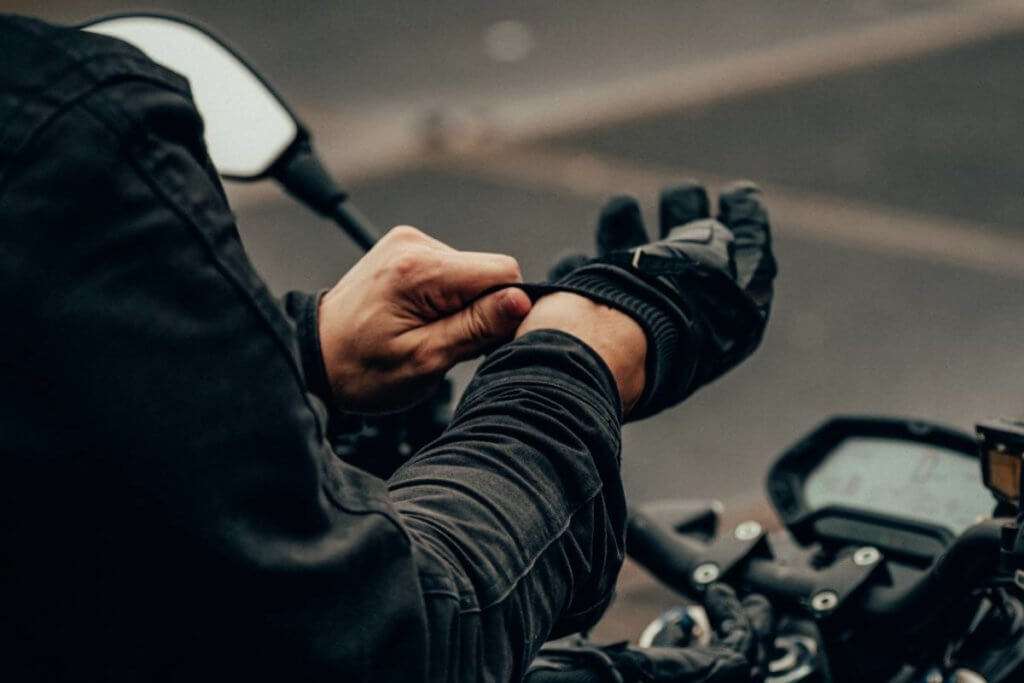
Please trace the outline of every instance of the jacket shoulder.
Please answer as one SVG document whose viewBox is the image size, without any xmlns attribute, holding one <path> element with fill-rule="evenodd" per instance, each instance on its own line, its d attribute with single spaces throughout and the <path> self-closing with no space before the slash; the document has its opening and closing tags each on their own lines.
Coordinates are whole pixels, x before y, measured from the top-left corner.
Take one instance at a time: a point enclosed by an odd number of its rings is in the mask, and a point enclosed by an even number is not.
<svg viewBox="0 0 1024 683">
<path fill-rule="evenodd" d="M 26 96 L 44 91 L 52 83 L 68 76 L 71 69 L 97 58 L 120 58 L 127 65 L 133 61 L 146 59 L 142 52 L 127 43 L 109 37 L 80 30 L 74 27 L 54 25 L 34 18 L 0 13 L 0 93 Z"/>
<path fill-rule="evenodd" d="M 86 32 L 74 27 L 53 25 L 34 18 L 0 14 L 0 172 L 24 144 L 53 117 L 75 102 L 106 84 L 137 78 L 180 93 L 190 98 L 188 83 L 184 78 L 156 64 L 134 46 L 112 37 Z"/>
</svg>

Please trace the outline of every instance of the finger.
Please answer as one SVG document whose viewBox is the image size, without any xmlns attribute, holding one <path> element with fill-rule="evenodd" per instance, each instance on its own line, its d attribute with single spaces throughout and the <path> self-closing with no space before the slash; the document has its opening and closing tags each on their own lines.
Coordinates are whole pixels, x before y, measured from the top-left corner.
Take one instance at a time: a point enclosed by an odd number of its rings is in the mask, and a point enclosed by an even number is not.
<svg viewBox="0 0 1024 683">
<path fill-rule="evenodd" d="M 548 281 L 555 282 L 568 275 L 584 264 L 589 261 L 589 257 L 583 254 L 569 254 L 563 256 L 553 265 L 548 274 Z"/>
<path fill-rule="evenodd" d="M 397 225 L 387 231 L 378 243 L 385 241 L 385 240 L 418 244 L 443 251 L 454 251 L 454 249 L 448 245 L 418 229 L 413 226 L 407 225 Z"/>
<path fill-rule="evenodd" d="M 735 237 L 734 256 L 738 283 L 752 295 L 760 306 L 765 308 L 770 304 L 773 280 L 777 273 L 777 265 L 771 249 L 771 238 L 768 215 L 758 187 L 749 181 L 739 181 L 723 189 L 719 198 L 719 219 L 732 230 Z"/>
<path fill-rule="evenodd" d="M 433 301 L 436 308 L 442 313 L 450 313 L 463 309 L 483 292 L 498 285 L 522 282 L 522 274 L 518 262 L 511 256 L 491 253 L 454 251 L 445 254 L 431 281 L 423 285 L 427 290 L 423 293 Z"/>
<path fill-rule="evenodd" d="M 752 594 L 743 599 L 742 604 L 743 610 L 753 631 L 753 642 L 750 650 L 747 654 L 751 664 L 756 667 L 758 671 L 763 673 L 771 656 L 774 646 L 774 633 L 775 627 L 773 609 L 768 600 L 762 595 Z"/>
<path fill-rule="evenodd" d="M 708 196 L 704 188 L 694 180 L 688 180 L 674 187 L 666 189 L 662 192 L 659 205 L 660 238 L 664 238 L 675 227 L 697 220 L 710 217 Z"/>
<path fill-rule="evenodd" d="M 604 255 L 608 253 L 627 249 L 644 244 L 649 241 L 644 225 L 639 205 L 634 198 L 627 196 L 621 196 L 611 199 L 603 208 L 599 217 L 596 239 L 598 255 Z"/>
<path fill-rule="evenodd" d="M 773 609 L 770 603 L 764 596 L 757 594 L 751 594 L 742 600 L 742 608 L 758 640 L 764 642 L 773 635 L 775 626 Z"/>
<path fill-rule="evenodd" d="M 719 196 L 719 220 L 731 229 L 756 228 L 764 231 L 768 231 L 768 215 L 763 203 L 759 187 L 750 181 L 737 181 L 723 188 Z"/>
<path fill-rule="evenodd" d="M 521 289 L 511 287 L 490 294 L 475 301 L 470 305 L 458 312 L 415 330 L 420 340 L 418 346 L 422 355 L 420 369 L 427 373 L 444 372 L 459 362 L 473 358 L 493 347 L 512 338 L 521 321 L 531 309 L 532 301 Z"/>
<path fill-rule="evenodd" d="M 723 584 L 712 584 L 705 593 L 705 607 L 711 624 L 719 638 L 717 644 L 745 656 L 749 653 L 755 643 L 753 629 L 734 590 Z"/>
</svg>

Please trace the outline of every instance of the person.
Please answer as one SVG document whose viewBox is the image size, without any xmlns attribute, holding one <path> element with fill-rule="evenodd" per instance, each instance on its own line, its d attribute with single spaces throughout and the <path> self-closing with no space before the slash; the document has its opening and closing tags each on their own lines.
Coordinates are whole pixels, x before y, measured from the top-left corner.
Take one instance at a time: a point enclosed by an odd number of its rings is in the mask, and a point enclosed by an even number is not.
<svg viewBox="0 0 1024 683">
<path fill-rule="evenodd" d="M 5 396 L 0 405 L 3 677 L 7 680 L 514 680 L 522 677 L 544 640 L 592 625 L 608 605 L 623 557 L 626 508 L 619 471 L 621 425 L 670 407 L 750 354 L 764 330 L 775 272 L 766 218 L 756 190 L 744 184 L 721 196 L 720 223 L 710 218 L 704 190 L 690 185 L 665 196 L 662 239 L 647 244 L 635 204 L 620 199 L 604 213 L 602 254 L 553 284 L 522 286 L 517 263 L 506 255 L 461 253 L 411 227 L 394 228 L 326 294 L 272 297 L 246 257 L 229 206 L 204 147 L 202 123 L 184 81 L 118 40 L 7 15 L 0 21 L 0 295 L 8 321 L 0 340 Z M 385 481 L 338 459 L 325 438 L 328 423 L 341 412 L 396 410 L 427 395 L 453 364 L 489 350 L 444 433 L 405 462 Z"/>
</svg>

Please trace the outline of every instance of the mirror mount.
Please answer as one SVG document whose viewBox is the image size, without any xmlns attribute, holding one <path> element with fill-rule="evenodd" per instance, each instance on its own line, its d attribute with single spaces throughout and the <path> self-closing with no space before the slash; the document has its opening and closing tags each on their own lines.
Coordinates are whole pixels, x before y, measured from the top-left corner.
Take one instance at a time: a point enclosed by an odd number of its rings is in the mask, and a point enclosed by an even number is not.
<svg viewBox="0 0 1024 683">
<path fill-rule="evenodd" d="M 301 127 L 295 140 L 269 169 L 268 174 L 277 180 L 289 194 L 327 218 L 336 222 L 363 250 L 369 250 L 377 240 L 377 236 L 367 221 L 345 204 L 348 195 L 336 183 L 313 148 L 309 134 Z"/>
</svg>

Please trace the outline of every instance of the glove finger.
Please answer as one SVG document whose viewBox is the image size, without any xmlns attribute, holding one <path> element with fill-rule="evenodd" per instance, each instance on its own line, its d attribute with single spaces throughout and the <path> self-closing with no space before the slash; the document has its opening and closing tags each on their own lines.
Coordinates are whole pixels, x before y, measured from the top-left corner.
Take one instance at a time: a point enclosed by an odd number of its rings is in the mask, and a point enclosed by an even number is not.
<svg viewBox="0 0 1024 683">
<path fill-rule="evenodd" d="M 756 636 L 761 642 L 766 642 L 774 635 L 775 622 L 773 609 L 769 601 L 764 596 L 757 594 L 751 594 L 743 599 L 742 604 L 743 611 L 747 617 Z"/>
<path fill-rule="evenodd" d="M 748 657 L 754 671 L 762 677 L 766 675 L 774 647 L 774 636 L 775 626 L 773 609 L 770 603 L 764 596 L 754 594 L 748 596 L 742 601 L 743 609 L 753 629 L 755 642 Z"/>
<path fill-rule="evenodd" d="M 771 249 L 771 238 L 768 215 L 761 198 L 760 189 L 749 181 L 741 181 L 724 188 L 719 197 L 719 220 L 731 229 L 735 238 L 733 247 L 737 281 L 766 313 L 771 301 L 773 281 L 777 273 L 777 265 Z"/>
<path fill-rule="evenodd" d="M 645 244 L 649 241 L 643 222 L 640 207 L 636 199 L 628 196 L 621 196 L 611 199 L 603 208 L 599 218 L 596 238 L 598 255 L 602 256 L 615 251 L 619 251 Z"/>
<path fill-rule="evenodd" d="M 688 180 L 676 186 L 663 190 L 660 197 L 659 212 L 660 238 L 664 239 L 673 228 L 697 220 L 710 217 L 708 196 L 704 188 L 696 180 Z"/>
<path fill-rule="evenodd" d="M 722 188 L 719 195 L 719 220 L 732 230 L 750 226 L 759 227 L 764 230 L 768 231 L 768 223 L 767 212 L 762 202 L 760 188 L 755 184 L 749 181 L 737 181 Z"/>
<path fill-rule="evenodd" d="M 548 278 L 548 282 L 556 282 L 569 274 L 589 261 L 590 259 L 587 255 L 578 253 L 564 255 L 549 269 Z"/>
<path fill-rule="evenodd" d="M 756 644 L 753 629 L 740 601 L 732 588 L 723 584 L 714 584 L 707 589 L 705 596 L 705 607 L 711 624 L 718 636 L 717 645 L 731 650 L 743 656 L 749 655 Z"/>
</svg>

